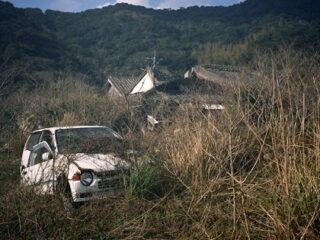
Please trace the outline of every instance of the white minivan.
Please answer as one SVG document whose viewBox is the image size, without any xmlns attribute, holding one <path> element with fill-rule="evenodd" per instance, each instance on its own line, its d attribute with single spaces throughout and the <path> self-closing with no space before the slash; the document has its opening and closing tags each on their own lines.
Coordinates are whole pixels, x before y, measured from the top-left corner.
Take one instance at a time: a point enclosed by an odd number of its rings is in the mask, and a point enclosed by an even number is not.
<svg viewBox="0 0 320 240">
<path fill-rule="evenodd" d="M 24 147 L 21 162 L 21 171 L 22 183 L 26 186 L 31 186 L 38 194 L 51 194 L 58 193 L 73 206 L 96 197 L 102 197 L 122 190 L 125 186 L 129 172 L 130 164 L 121 157 L 121 152 L 123 152 L 122 137 L 110 128 L 102 126 L 73 126 L 69 127 L 56 127 L 40 129 L 31 133 Z"/>
</svg>

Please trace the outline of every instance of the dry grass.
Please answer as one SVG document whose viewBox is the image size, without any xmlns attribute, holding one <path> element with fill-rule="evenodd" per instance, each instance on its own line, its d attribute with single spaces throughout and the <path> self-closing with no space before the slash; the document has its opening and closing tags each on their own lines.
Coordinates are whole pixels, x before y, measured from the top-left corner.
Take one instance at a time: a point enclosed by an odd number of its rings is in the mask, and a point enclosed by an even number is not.
<svg viewBox="0 0 320 240">
<path fill-rule="evenodd" d="M 139 141 L 145 163 L 140 165 L 131 180 L 135 187 L 116 199 L 108 199 L 91 203 L 81 208 L 71 217 L 64 212 L 56 198 L 31 198 L 30 194 L 19 189 L 4 193 L 1 197 L 0 229 L 8 239 L 23 238 L 85 238 L 118 239 L 216 239 L 320 239 L 320 143 L 319 58 L 289 52 L 284 52 L 276 56 L 264 58 L 258 62 L 254 80 L 244 79 L 227 87 L 225 91 L 227 109 L 223 112 L 210 116 L 197 111 L 188 105 L 184 105 L 163 124 L 163 130 L 159 132 L 150 132 L 131 136 L 133 141 Z M 71 85 L 69 95 L 64 92 L 46 92 L 49 100 L 45 103 L 52 107 L 56 106 L 59 110 L 66 102 L 68 111 L 59 120 L 61 124 L 88 123 L 96 122 L 106 124 L 118 114 L 96 116 L 89 111 L 109 113 L 110 106 L 100 105 L 105 99 L 96 93 L 94 89 L 82 90 L 87 87 Z M 54 101 L 51 96 L 56 96 Z"/>
</svg>

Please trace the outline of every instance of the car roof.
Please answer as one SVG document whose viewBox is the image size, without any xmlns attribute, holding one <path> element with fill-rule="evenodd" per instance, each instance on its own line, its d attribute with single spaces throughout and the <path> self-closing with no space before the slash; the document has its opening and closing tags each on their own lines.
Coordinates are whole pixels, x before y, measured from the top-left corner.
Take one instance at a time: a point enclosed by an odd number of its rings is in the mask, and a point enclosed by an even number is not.
<svg viewBox="0 0 320 240">
<path fill-rule="evenodd" d="M 44 131 L 48 131 L 55 132 L 56 130 L 63 129 L 68 129 L 85 128 L 107 128 L 113 131 L 111 128 L 104 126 L 100 126 L 84 125 L 80 125 L 78 126 L 68 126 L 52 127 L 39 129 L 32 132 L 33 133 Z"/>
</svg>

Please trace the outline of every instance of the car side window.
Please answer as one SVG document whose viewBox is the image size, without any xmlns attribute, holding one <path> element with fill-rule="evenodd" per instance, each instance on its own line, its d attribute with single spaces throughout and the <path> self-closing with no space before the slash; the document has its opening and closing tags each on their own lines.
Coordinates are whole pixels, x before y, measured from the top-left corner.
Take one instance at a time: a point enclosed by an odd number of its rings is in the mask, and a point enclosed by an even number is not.
<svg viewBox="0 0 320 240">
<path fill-rule="evenodd" d="M 52 151 L 53 149 L 54 151 L 53 137 L 51 132 L 49 131 L 44 131 L 41 137 L 41 142 L 44 141 L 46 141 L 50 147 Z"/>
<path fill-rule="evenodd" d="M 33 145 L 34 147 L 37 143 L 38 144 L 40 136 L 41 136 L 41 132 L 34 132 L 36 133 L 32 133 L 26 145 L 26 149 L 30 151 L 32 151 Z"/>
<path fill-rule="evenodd" d="M 42 147 L 36 150 L 32 151 L 29 158 L 28 167 L 31 167 L 32 166 L 43 162 L 42 158 L 42 154 L 46 153 L 49 151 L 44 147 Z"/>
</svg>

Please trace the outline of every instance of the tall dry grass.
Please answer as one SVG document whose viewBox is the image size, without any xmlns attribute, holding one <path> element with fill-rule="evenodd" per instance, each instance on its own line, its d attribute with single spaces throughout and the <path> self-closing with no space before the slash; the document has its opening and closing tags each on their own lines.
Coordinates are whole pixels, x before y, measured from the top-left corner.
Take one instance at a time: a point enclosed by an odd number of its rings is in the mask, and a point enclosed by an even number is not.
<svg viewBox="0 0 320 240">
<path fill-rule="evenodd" d="M 30 193 L 17 188 L 0 197 L 1 211 L 0 228 L 7 238 L 90 238 L 113 239 L 287 239 L 320 239 L 320 144 L 319 57 L 284 51 L 279 54 L 260 58 L 253 76 L 244 76 L 238 81 L 224 86 L 225 110 L 211 115 L 202 113 L 196 105 L 182 104 L 162 122 L 162 130 L 131 136 L 133 141 L 139 142 L 142 152 L 141 163 L 133 171 L 129 191 L 118 197 L 90 203 L 80 208 L 74 215 L 70 216 L 60 209 L 56 199 L 30 198 Z M 46 103 L 52 106 L 79 106 L 82 111 L 71 113 L 66 118 L 98 122 L 100 118 L 89 113 L 91 107 L 86 108 L 88 102 L 94 103 L 91 109 L 100 112 L 102 98 L 89 90 L 74 92 L 74 96 L 68 96 L 67 91 L 63 93 L 58 89 L 55 99 Z M 104 124 L 108 116 L 100 117 Z M 72 85 L 69 89 L 78 89 L 79 86 Z"/>
<path fill-rule="evenodd" d="M 165 165 L 169 172 L 187 189 L 184 196 L 186 216 L 193 220 L 197 231 L 203 231 L 203 237 L 241 238 L 302 239 L 316 239 L 320 237 L 320 202 L 319 135 L 319 59 L 307 57 L 300 54 L 285 51 L 269 60 L 265 59 L 258 64 L 253 78 L 245 79 L 229 86 L 225 93 L 229 103 L 225 112 L 217 117 L 191 115 L 187 110 L 185 116 L 179 116 L 174 124 L 163 135 L 164 141 L 160 143 L 164 152 L 166 160 Z"/>
</svg>

